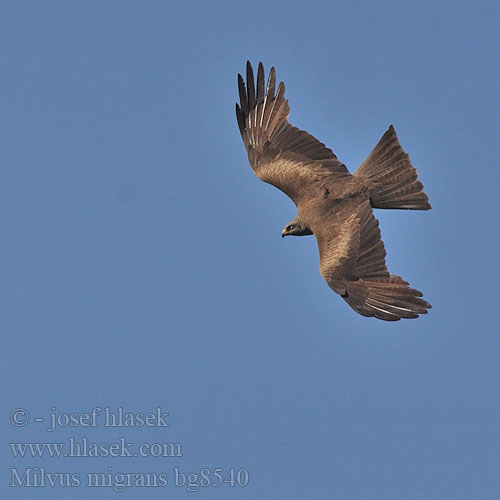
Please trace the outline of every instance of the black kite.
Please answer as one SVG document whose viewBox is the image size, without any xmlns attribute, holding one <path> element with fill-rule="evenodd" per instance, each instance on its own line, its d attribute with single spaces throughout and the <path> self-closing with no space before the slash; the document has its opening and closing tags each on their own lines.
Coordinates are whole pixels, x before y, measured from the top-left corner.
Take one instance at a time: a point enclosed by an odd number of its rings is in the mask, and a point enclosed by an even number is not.
<svg viewBox="0 0 500 500">
<path fill-rule="evenodd" d="M 385 261 L 386 251 L 380 235 L 379 225 L 372 208 L 426 210 L 431 208 L 426 194 L 408 155 L 401 146 L 392 125 L 353 176 L 339 160 L 333 151 L 306 132 L 291 125 L 288 121 L 290 110 L 284 84 L 280 83 L 275 94 L 276 78 L 275 68 L 271 69 L 266 87 L 263 64 L 259 64 L 256 84 L 251 64 L 247 61 L 247 82 L 238 74 L 240 105 L 236 104 L 236 113 L 239 127 L 252 169 L 262 181 L 272 184 L 290 197 L 298 208 L 298 216 L 287 225 L 282 234 L 299 236 L 315 234 L 320 252 L 320 271 L 330 288 L 341 296 L 359 314 L 390 321 L 417 317 L 432 306 L 421 298 L 423 293 L 413 289 L 400 277 L 388 272 Z"/>
</svg>

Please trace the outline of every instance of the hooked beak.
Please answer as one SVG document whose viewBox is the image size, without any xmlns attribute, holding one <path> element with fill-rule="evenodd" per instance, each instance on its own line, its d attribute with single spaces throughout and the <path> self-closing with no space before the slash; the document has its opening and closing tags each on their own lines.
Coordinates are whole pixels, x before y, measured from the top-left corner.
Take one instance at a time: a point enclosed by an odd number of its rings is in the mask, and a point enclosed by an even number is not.
<svg viewBox="0 0 500 500">
<path fill-rule="evenodd" d="M 282 239 L 283 238 L 289 234 L 286 229 L 286 227 L 282 232 L 281 237 L 282 235 Z"/>
</svg>

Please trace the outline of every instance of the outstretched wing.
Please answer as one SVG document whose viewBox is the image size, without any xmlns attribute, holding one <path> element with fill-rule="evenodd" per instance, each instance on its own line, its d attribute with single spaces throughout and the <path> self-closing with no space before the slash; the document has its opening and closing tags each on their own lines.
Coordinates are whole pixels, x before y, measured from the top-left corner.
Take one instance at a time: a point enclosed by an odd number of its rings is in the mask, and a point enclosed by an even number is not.
<svg viewBox="0 0 500 500">
<path fill-rule="evenodd" d="M 240 99 L 240 105 L 236 104 L 236 112 L 239 128 L 248 153 L 250 164 L 258 177 L 284 191 L 297 204 L 307 187 L 319 180 L 351 176 L 348 170 L 337 158 L 333 151 L 308 133 L 292 126 L 287 120 L 291 109 L 285 96 L 285 85 L 281 81 L 275 94 L 276 74 L 274 67 L 271 69 L 266 87 L 263 64 L 259 63 L 256 85 L 251 64 L 247 61 L 247 81 L 246 86 L 242 76 L 238 74 L 238 83 Z"/>
<path fill-rule="evenodd" d="M 334 227 L 326 222 L 315 231 L 320 253 L 320 271 L 329 286 L 346 300 L 353 309 L 363 316 L 372 316 L 389 321 L 396 321 L 402 318 L 417 318 L 419 314 L 426 314 L 431 305 L 422 299 L 422 293 L 409 287 L 409 284 L 400 277 L 389 273 L 385 261 L 386 251 L 380 235 L 379 225 L 368 199 L 352 212 L 337 214 L 337 221 Z"/>
</svg>

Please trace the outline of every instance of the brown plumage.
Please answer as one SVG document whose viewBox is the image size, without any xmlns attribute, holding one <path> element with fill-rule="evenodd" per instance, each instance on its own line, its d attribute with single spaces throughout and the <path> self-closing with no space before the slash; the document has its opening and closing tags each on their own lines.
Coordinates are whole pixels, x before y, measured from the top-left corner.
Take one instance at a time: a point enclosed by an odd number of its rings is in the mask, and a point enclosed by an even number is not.
<svg viewBox="0 0 500 500">
<path fill-rule="evenodd" d="M 422 293 L 409 287 L 408 283 L 398 276 L 389 273 L 385 263 L 386 254 L 373 208 L 426 210 L 431 208 L 421 182 L 417 181 L 417 172 L 400 143 L 392 125 L 353 176 L 331 150 L 308 133 L 292 126 L 288 121 L 290 110 L 283 82 L 276 88 L 276 72 L 272 67 L 266 87 L 263 64 L 259 64 L 256 84 L 251 64 L 247 61 L 247 82 L 238 74 L 240 105 L 236 104 L 236 113 L 239 127 L 251 166 L 260 179 L 273 185 L 288 195 L 298 207 L 298 216 L 286 226 L 281 236 L 315 234 L 320 252 L 320 271 L 330 288 L 342 296 L 356 312 L 392 322 L 404 318 L 417 318 L 419 314 L 425 314 L 431 306 L 421 298 Z"/>
</svg>

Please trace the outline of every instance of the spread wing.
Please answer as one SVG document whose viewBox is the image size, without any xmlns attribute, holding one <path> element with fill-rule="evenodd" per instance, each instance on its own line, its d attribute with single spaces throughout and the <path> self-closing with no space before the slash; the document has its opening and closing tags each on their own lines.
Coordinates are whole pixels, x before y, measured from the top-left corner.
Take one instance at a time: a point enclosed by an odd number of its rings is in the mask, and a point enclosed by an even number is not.
<svg viewBox="0 0 500 500">
<path fill-rule="evenodd" d="M 266 87 L 263 64 L 259 63 L 256 84 L 251 64 L 247 61 L 247 81 L 246 86 L 242 76 L 238 75 L 240 105 L 236 104 L 236 112 L 239 128 L 248 153 L 250 163 L 257 176 L 262 180 L 275 186 L 286 193 L 297 204 L 310 185 L 318 180 L 335 179 L 342 177 L 350 177 L 348 170 L 337 158 L 333 151 L 308 133 L 292 126 L 288 121 L 290 109 L 285 93 L 284 82 L 280 83 L 276 92 L 276 75 L 274 67 L 271 69 Z"/>
<path fill-rule="evenodd" d="M 379 225 L 368 199 L 352 211 L 352 205 L 346 206 L 344 210 L 336 214 L 334 225 L 326 220 L 314 232 L 317 238 L 320 254 L 320 271 L 329 286 L 346 300 L 352 308 L 362 315 L 371 316 L 390 321 L 396 321 L 402 318 L 417 318 L 419 314 L 426 314 L 430 304 L 420 298 L 422 293 L 409 287 L 409 284 L 400 277 L 389 273 L 385 261 L 386 251 L 380 235 Z"/>
</svg>

